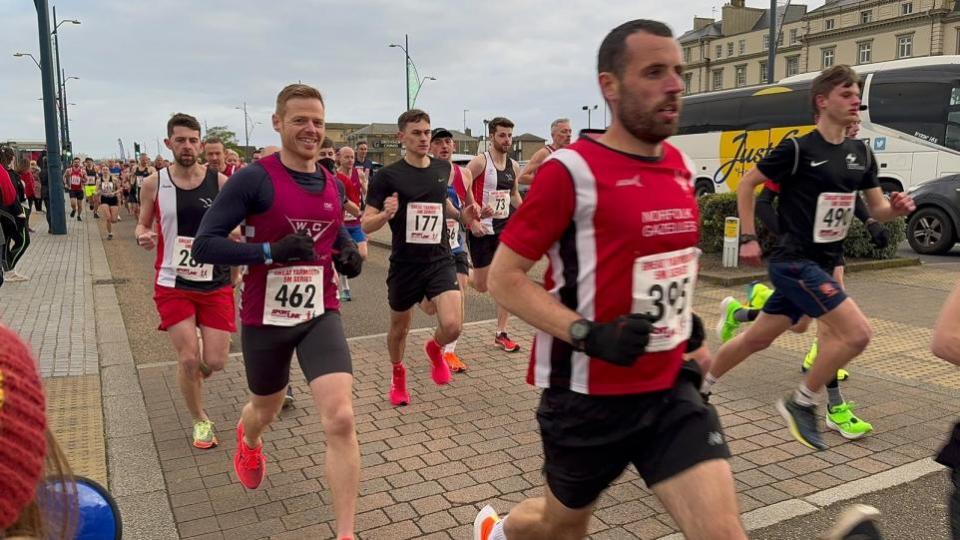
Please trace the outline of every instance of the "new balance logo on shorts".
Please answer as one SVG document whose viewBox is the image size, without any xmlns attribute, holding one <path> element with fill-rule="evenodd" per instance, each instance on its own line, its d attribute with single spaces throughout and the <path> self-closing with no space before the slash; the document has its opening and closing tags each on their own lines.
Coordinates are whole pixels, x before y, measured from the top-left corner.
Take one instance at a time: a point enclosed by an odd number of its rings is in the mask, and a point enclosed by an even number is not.
<svg viewBox="0 0 960 540">
<path fill-rule="evenodd" d="M 707 439 L 707 444 L 710 446 L 719 446 L 724 444 L 724 439 L 722 433 L 716 431 L 708 432 Z"/>
</svg>

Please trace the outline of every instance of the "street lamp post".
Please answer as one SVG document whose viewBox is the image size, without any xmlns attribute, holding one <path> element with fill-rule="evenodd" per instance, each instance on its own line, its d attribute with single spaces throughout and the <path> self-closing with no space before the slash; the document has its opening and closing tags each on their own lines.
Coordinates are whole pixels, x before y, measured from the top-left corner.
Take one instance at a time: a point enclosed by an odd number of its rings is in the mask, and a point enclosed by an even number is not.
<svg viewBox="0 0 960 540">
<path fill-rule="evenodd" d="M 66 95 L 66 83 L 70 80 L 79 80 L 79 77 L 71 76 L 66 78 L 65 73 L 61 72 L 60 104 L 62 114 L 64 139 L 64 144 L 68 146 L 71 144 L 70 139 L 69 121 L 68 112 L 68 105 L 76 105 L 73 103 L 68 103 Z"/>
<path fill-rule="evenodd" d="M 431 76 L 426 76 L 416 81 L 418 84 L 416 92 L 411 99 L 410 88 L 410 71 L 412 66 L 417 77 L 419 77 L 416 67 L 411 58 L 409 51 L 409 39 L 407 34 L 405 34 L 404 45 L 392 43 L 388 45 L 391 48 L 399 48 L 404 52 L 405 60 L 405 93 L 406 97 L 405 110 L 409 110 L 413 108 L 418 95 L 425 81 L 429 80 L 436 81 L 437 79 Z"/>
<path fill-rule="evenodd" d="M 67 124 L 66 98 L 64 96 L 66 81 L 63 76 L 63 70 L 60 63 L 59 44 L 58 30 L 60 26 L 67 23 L 79 25 L 81 22 L 75 19 L 57 20 L 56 7 L 52 7 L 54 27 L 53 34 L 56 60 L 56 77 L 60 78 L 57 85 L 60 98 L 59 103 L 61 122 L 61 134 L 63 144 L 68 147 L 70 144 L 69 130 Z"/>
<path fill-rule="evenodd" d="M 48 181 L 51 188 L 48 212 L 50 220 L 50 233 L 55 234 L 66 234 L 66 224 L 63 193 L 58 189 L 61 184 L 63 173 L 61 159 L 59 135 L 57 127 L 56 96 L 50 36 L 50 24 L 47 0 L 33 0 L 37 11 L 40 48 L 43 98 L 47 160 Z"/>
<path fill-rule="evenodd" d="M 488 127 L 490 120 L 488 119 L 483 119 L 484 128 L 483 129 L 482 138 L 484 145 L 484 151 L 488 150 Z"/>
<path fill-rule="evenodd" d="M 242 110 L 244 117 L 245 146 L 244 154 L 248 160 L 250 159 L 249 152 L 249 120 L 248 118 L 246 102 L 244 100 L 242 107 L 235 107 L 236 110 Z"/>
<path fill-rule="evenodd" d="M 463 112 L 463 130 L 465 134 L 467 130 L 467 112 L 469 112 L 469 109 L 464 109 Z"/>
<path fill-rule="evenodd" d="M 582 110 L 586 111 L 588 115 L 588 129 L 591 129 L 591 112 L 598 109 L 598 105 L 594 105 L 591 107 L 587 105 L 582 106 Z"/>
</svg>

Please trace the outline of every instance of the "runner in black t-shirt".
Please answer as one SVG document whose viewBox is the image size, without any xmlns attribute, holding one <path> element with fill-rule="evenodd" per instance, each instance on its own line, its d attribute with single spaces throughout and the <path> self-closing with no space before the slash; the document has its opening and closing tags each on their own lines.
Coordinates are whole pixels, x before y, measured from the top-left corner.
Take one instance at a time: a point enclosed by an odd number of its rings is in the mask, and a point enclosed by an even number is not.
<svg viewBox="0 0 960 540">
<path fill-rule="evenodd" d="M 368 234 L 375 232 L 389 222 L 392 234 L 392 250 L 387 281 L 391 317 L 387 344 L 393 371 L 390 395 L 390 402 L 396 406 L 408 404 L 410 400 L 406 387 L 403 353 L 412 315 L 410 310 L 424 298 L 432 300 L 437 308 L 438 325 L 434 337 L 425 343 L 425 351 L 432 364 L 431 376 L 437 385 L 449 384 L 451 377 L 449 368 L 442 356 L 443 346 L 457 339 L 462 328 L 461 302 L 455 264 L 445 232 L 445 218 L 450 217 L 470 222 L 479 214 L 474 206 L 466 205 L 462 214 L 447 199 L 447 186 L 453 175 L 451 163 L 429 157 L 430 119 L 426 112 L 414 109 L 403 113 L 398 120 L 401 140 L 406 150 L 404 159 L 379 170 L 371 183 L 362 222 L 363 231 Z"/>
<path fill-rule="evenodd" d="M 834 267 L 843 263 L 843 242 L 853 218 L 856 191 L 863 190 L 872 217 L 882 222 L 909 214 L 914 208 L 912 198 L 897 192 L 887 202 L 878 186 L 876 160 L 864 142 L 845 138 L 845 127 L 859 120 L 860 93 L 857 75 L 850 67 L 841 65 L 826 70 L 813 81 L 811 90 L 812 102 L 817 119 L 816 130 L 802 137 L 786 139 L 741 179 L 738 189 L 738 206 L 742 228 L 740 257 L 747 263 L 760 265 L 760 247 L 756 240 L 754 224 L 755 189 L 769 179 L 781 186 L 778 206 L 780 234 L 769 265 L 770 279 L 776 289 L 764 306 L 763 312 L 748 330 L 722 346 L 716 356 L 702 389 L 705 393 L 717 379 L 752 354 L 764 349 L 805 315 L 820 320 L 821 342 L 817 361 L 794 393 L 778 401 L 777 407 L 795 438 L 806 446 L 817 449 L 827 448 L 817 429 L 816 406 L 819 391 L 852 359 L 866 348 L 872 333 L 868 320 L 831 275 Z"/>
</svg>

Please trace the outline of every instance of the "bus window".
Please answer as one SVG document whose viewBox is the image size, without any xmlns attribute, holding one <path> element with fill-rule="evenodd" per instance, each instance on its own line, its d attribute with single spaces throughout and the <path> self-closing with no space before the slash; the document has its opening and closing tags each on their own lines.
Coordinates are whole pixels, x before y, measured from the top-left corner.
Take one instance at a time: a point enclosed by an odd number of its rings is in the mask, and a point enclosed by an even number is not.
<svg viewBox="0 0 960 540">
<path fill-rule="evenodd" d="M 953 89 L 958 86 L 955 73 L 937 73 L 926 70 L 906 69 L 893 72 L 881 72 L 876 74 L 871 82 L 869 101 L 871 120 L 876 123 L 935 144 L 946 146 L 945 139 L 947 109 L 953 98 Z M 957 131 L 952 130 L 951 138 Z"/>
<path fill-rule="evenodd" d="M 767 129 L 786 126 L 797 126 L 813 124 L 813 114 L 811 110 L 809 88 L 804 88 L 791 91 L 772 93 L 757 95 L 746 98 L 741 113 L 744 129 L 749 130 Z"/>
<path fill-rule="evenodd" d="M 679 134 L 689 134 L 706 133 L 739 129 L 741 123 L 740 114 L 741 98 L 731 96 L 730 98 L 713 100 L 684 100 L 679 129 Z"/>
</svg>

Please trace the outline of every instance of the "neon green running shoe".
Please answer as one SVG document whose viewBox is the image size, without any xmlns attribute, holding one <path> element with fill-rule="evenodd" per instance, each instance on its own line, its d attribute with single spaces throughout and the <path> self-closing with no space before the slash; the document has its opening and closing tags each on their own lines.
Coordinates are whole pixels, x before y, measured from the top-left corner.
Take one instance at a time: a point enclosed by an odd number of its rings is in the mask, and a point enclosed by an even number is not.
<svg viewBox="0 0 960 540">
<path fill-rule="evenodd" d="M 716 329 L 717 335 L 721 340 L 724 343 L 732 339 L 738 330 L 741 323 L 734 319 L 734 314 L 743 307 L 741 303 L 731 296 L 728 296 L 721 301 L 720 306 L 720 317 Z"/>
<path fill-rule="evenodd" d="M 811 348 L 806 355 L 803 361 L 802 370 L 805 373 L 811 369 L 818 354 L 818 339 L 815 338 L 811 347 Z M 836 377 L 838 381 L 846 381 L 849 377 L 849 372 L 844 369 L 838 369 Z"/>
<path fill-rule="evenodd" d="M 195 421 L 193 427 L 193 446 L 200 449 L 209 449 L 217 446 L 218 442 L 213 430 L 214 424 L 208 420 L 202 420 L 200 421 Z"/>
<path fill-rule="evenodd" d="M 759 282 L 755 281 L 750 284 L 748 288 L 748 307 L 752 309 L 762 309 L 769 298 L 773 294 L 774 290 Z"/>
<path fill-rule="evenodd" d="M 873 426 L 869 423 L 860 419 L 853 413 L 852 409 L 855 404 L 854 402 L 846 402 L 834 407 L 827 406 L 826 424 L 828 428 L 838 431 L 840 435 L 847 439 L 853 440 L 861 438 L 873 430 Z"/>
</svg>

